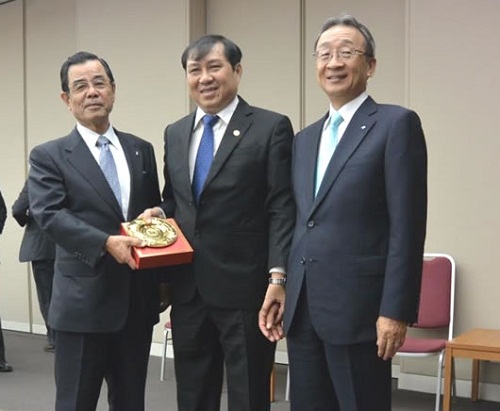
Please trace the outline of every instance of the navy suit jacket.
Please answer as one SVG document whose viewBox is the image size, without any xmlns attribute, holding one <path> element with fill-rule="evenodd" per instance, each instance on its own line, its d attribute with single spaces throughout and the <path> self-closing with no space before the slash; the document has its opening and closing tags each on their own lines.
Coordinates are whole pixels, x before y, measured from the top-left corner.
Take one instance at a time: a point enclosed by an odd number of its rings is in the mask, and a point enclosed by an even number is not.
<svg viewBox="0 0 500 411">
<path fill-rule="evenodd" d="M 34 148 L 30 155 L 30 168 L 28 184 L 29 199 L 31 211 L 37 223 L 56 243 L 55 273 L 48 322 L 52 329 L 73 332 L 113 332 L 121 329 L 127 319 L 131 295 L 136 300 L 133 306 L 144 311 L 147 321 L 158 322 L 159 297 L 155 272 L 151 270 L 132 271 L 126 264 L 118 264 L 112 256 L 103 253 L 107 236 L 120 234 L 120 225 L 124 220 L 121 209 L 105 177 L 84 141 L 75 128 L 69 135 L 43 144 Z M 151 144 L 135 136 L 115 130 L 125 153 L 131 177 L 131 187 L 128 220 L 135 218 L 145 209 L 156 205 L 160 200 L 157 171 L 153 148 Z"/>
<path fill-rule="evenodd" d="M 176 267 L 172 276 L 173 286 L 173 301 L 188 302 L 197 290 L 208 305 L 225 308 L 254 309 L 261 307 L 268 284 L 269 270 L 274 267 L 285 266 L 293 231 L 294 207 L 291 190 L 290 167 L 293 132 L 290 120 L 284 115 L 250 106 L 241 97 L 214 159 L 201 194 L 198 208 L 194 204 L 189 171 L 188 154 L 195 116 L 193 112 L 165 129 L 165 186 L 162 207 L 168 216 L 174 217 L 194 249 L 194 259 L 192 264 Z"/>
<path fill-rule="evenodd" d="M 27 179 L 21 191 L 12 208 L 12 212 L 13 216 L 21 227 L 25 227 L 25 229 L 19 252 L 19 262 L 25 262 L 47 260 L 53 260 L 55 257 L 55 244 L 53 240 L 38 227 L 31 214 L 29 207 L 28 184 Z"/>
<path fill-rule="evenodd" d="M 416 320 L 426 226 L 427 192 L 426 176 L 427 172 L 426 147 L 420 121 L 416 113 L 398 106 L 377 104 L 369 97 L 355 113 L 335 151 L 318 193 L 314 198 L 314 186 L 318 148 L 323 126 L 326 116 L 297 134 L 294 142 L 292 166 L 292 181 L 297 210 L 296 224 L 288 266 L 287 297 L 284 318 L 285 331 L 290 329 L 301 289 L 306 285 L 311 320 L 320 338 L 332 344 L 350 344 L 374 340 L 376 336 L 376 321 L 379 315 L 412 323 Z"/>
</svg>

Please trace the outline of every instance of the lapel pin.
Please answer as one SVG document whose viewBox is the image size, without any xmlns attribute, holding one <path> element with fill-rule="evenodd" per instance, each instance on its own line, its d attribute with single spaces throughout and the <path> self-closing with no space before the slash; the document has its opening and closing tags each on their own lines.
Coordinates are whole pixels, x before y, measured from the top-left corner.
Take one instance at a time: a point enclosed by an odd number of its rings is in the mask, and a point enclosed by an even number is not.
<svg viewBox="0 0 500 411">
<path fill-rule="evenodd" d="M 137 151 L 135 152 L 136 156 L 139 156 L 139 151 Z"/>
<path fill-rule="evenodd" d="M 361 129 L 363 130 L 367 127 L 364 125 L 360 127 L 362 128 Z"/>
<path fill-rule="evenodd" d="M 233 134 L 235 137 L 239 137 L 241 133 L 240 132 L 239 130 L 235 130 L 234 129 Z"/>
</svg>

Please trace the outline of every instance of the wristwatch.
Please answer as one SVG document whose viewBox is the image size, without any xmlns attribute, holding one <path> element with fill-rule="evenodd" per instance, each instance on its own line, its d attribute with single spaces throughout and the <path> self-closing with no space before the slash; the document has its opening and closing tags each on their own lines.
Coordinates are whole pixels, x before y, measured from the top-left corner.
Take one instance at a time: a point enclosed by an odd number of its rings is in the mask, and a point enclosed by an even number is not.
<svg viewBox="0 0 500 411">
<path fill-rule="evenodd" d="M 278 278 L 276 278 L 270 277 L 268 281 L 269 284 L 274 285 L 279 285 L 285 287 L 286 281 L 286 277 Z"/>
</svg>

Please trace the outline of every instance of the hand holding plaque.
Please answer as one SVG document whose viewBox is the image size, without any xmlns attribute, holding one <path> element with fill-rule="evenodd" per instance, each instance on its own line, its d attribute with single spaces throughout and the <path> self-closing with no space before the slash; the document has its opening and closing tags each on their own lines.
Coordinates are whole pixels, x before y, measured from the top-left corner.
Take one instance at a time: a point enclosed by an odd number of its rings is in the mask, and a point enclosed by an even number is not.
<svg viewBox="0 0 500 411">
<path fill-rule="evenodd" d="M 122 223 L 121 231 L 125 235 L 132 236 L 141 239 L 144 243 L 146 247 L 134 247 L 132 253 L 139 269 L 163 266 L 189 263 L 192 259 L 193 250 L 189 244 L 181 231 L 173 219 L 165 219 L 153 217 L 149 223 L 141 219 L 137 219 L 127 223 Z"/>
<path fill-rule="evenodd" d="M 149 223 L 141 219 L 137 219 L 127 223 L 127 227 L 128 235 L 135 237 L 143 241 L 146 246 L 156 248 L 169 246 L 177 240 L 178 236 L 176 229 L 165 219 L 153 217 Z"/>
</svg>

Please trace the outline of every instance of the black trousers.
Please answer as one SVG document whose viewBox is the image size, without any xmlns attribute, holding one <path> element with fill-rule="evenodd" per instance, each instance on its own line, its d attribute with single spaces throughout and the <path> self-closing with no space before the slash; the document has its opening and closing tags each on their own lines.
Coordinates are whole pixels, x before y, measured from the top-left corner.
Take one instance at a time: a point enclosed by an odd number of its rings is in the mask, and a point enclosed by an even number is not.
<svg viewBox="0 0 500 411">
<path fill-rule="evenodd" d="M 287 343 L 290 372 L 290 411 L 391 411 L 391 361 L 384 361 L 378 357 L 376 341 L 372 341 L 349 345 L 333 345 L 322 340 L 312 325 L 309 313 L 306 292 L 302 291 L 294 320 L 287 336 Z"/>
<path fill-rule="evenodd" d="M 52 293 L 52 286 L 54 274 L 54 260 L 45 260 L 33 261 L 31 262 L 33 274 L 36 286 L 39 305 L 40 310 L 46 326 L 47 332 L 47 339 L 49 343 L 54 344 L 54 337 L 53 332 L 47 323 L 48 312 Z"/>
<path fill-rule="evenodd" d="M 5 353 L 5 346 L 2 329 L 1 320 L 0 318 L 0 361 L 6 362 Z"/>
<path fill-rule="evenodd" d="M 99 397 L 103 380 L 107 382 L 109 411 L 145 411 L 145 388 L 153 325 L 142 316 L 132 312 L 122 330 L 110 333 L 77 333 L 65 332 L 56 330 L 55 370 L 56 388 L 56 404 L 55 411 L 95 411 Z"/>
<path fill-rule="evenodd" d="M 206 306 L 199 295 L 194 300 L 184 304 L 173 304 L 171 313 L 175 371 L 177 386 L 178 411 L 220 411 L 220 406 L 224 372 L 224 367 L 226 372 L 229 411 L 270 411 L 270 375 L 274 360 L 275 345 L 265 338 L 258 327 L 258 310 L 223 309 Z"/>
</svg>

